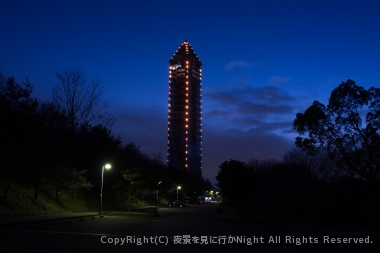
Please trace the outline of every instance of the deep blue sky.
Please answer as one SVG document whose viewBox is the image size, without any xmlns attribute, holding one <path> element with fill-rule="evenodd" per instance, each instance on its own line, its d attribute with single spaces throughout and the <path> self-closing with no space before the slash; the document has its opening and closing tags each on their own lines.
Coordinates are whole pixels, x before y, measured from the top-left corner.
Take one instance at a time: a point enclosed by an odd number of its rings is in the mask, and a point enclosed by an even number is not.
<svg viewBox="0 0 380 253">
<path fill-rule="evenodd" d="M 34 96 L 42 100 L 51 100 L 51 88 L 57 83 L 55 72 L 79 68 L 90 78 L 101 80 L 105 90 L 103 99 L 109 103 L 108 109 L 117 119 L 113 134 L 121 136 L 124 142 L 135 142 L 146 154 L 161 153 L 166 160 L 168 72 L 168 61 L 182 42 L 187 39 L 203 63 L 203 141 L 204 175 L 214 183 L 219 164 L 231 158 L 246 161 L 252 158 L 264 159 L 279 158 L 293 147 L 295 132 L 291 129 L 296 112 L 302 112 L 315 100 L 326 103 L 332 89 L 349 78 L 366 88 L 380 85 L 380 1 L 358 0 L 289 0 L 213 1 L 209 0 L 185 1 L 94 1 L 69 0 L 55 1 L 34 1 L 0 0 L 0 71 L 7 76 L 14 76 L 20 82 L 27 78 L 34 84 Z"/>
</svg>

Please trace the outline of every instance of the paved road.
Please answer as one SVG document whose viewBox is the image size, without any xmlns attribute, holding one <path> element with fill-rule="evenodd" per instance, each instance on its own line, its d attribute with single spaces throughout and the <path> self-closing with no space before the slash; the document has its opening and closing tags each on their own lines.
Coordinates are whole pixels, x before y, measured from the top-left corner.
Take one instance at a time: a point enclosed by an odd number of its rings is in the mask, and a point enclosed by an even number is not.
<svg viewBox="0 0 380 253">
<path fill-rule="evenodd" d="M 323 237 L 312 237 L 300 234 L 292 235 L 283 234 L 279 237 L 273 237 L 277 234 L 270 234 L 266 229 L 254 222 L 248 222 L 243 220 L 227 218 L 216 215 L 217 204 L 210 204 L 195 206 L 188 208 L 161 208 L 159 217 L 147 216 L 126 216 L 120 214 L 102 217 L 92 216 L 52 222 L 40 222 L 8 226 L 0 229 L 0 252 L 192 252 L 196 251 L 201 252 L 309 252 L 380 252 L 376 241 L 369 244 L 329 244 L 323 243 Z M 297 240 L 305 243 L 301 245 L 296 245 Z M 277 243 L 279 238 L 282 243 Z M 272 237 L 272 243 L 268 242 Z"/>
</svg>

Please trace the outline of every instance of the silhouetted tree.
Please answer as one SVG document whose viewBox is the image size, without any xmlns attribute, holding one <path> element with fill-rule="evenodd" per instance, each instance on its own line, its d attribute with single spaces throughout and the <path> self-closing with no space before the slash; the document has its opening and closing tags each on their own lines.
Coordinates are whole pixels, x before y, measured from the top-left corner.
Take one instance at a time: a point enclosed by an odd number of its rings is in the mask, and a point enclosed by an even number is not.
<svg viewBox="0 0 380 253">
<path fill-rule="evenodd" d="M 69 119 L 70 126 L 72 130 L 77 130 L 84 126 L 101 124 L 107 126 L 109 126 L 112 122 L 112 117 L 105 112 L 105 104 L 101 100 L 101 96 L 103 91 L 100 82 L 95 80 L 87 81 L 82 71 L 78 70 L 74 70 L 59 72 L 57 73 L 58 83 L 53 90 L 53 99 L 56 104 L 63 108 Z"/>
<path fill-rule="evenodd" d="M 138 169 L 126 170 L 122 172 L 122 176 L 125 180 L 123 186 L 124 184 L 125 193 L 127 197 L 127 205 L 129 210 L 131 210 L 131 205 L 135 202 L 137 197 L 141 192 L 149 187 L 149 183 L 146 177 L 147 175 L 148 174 L 144 173 L 144 168 L 140 168 Z"/>
<path fill-rule="evenodd" d="M 329 156 L 327 152 L 323 151 L 315 154 L 311 154 L 299 148 L 294 148 L 293 150 L 286 152 L 283 158 L 283 162 L 290 168 L 288 169 L 294 173 L 291 174 L 297 174 L 299 179 L 304 183 L 310 185 L 315 181 L 327 178 L 332 175 L 339 173 L 336 169 L 335 163 Z"/>
<path fill-rule="evenodd" d="M 292 206 L 297 208 L 297 211 L 304 210 L 304 214 L 308 214 L 311 225 L 313 227 L 315 223 L 315 219 L 317 216 L 316 211 L 322 209 L 316 207 L 321 204 L 321 198 L 324 198 L 324 192 L 321 186 L 324 183 L 332 177 L 340 175 L 336 173 L 336 167 L 335 163 L 328 155 L 327 151 L 322 151 L 316 154 L 311 154 L 299 148 L 294 148 L 293 150 L 286 152 L 283 158 L 283 168 L 288 175 L 287 179 L 289 187 L 284 188 L 292 188 L 295 190 L 289 195 L 295 197 L 287 199 L 293 200 Z M 326 203 L 326 199 L 322 202 Z"/>
<path fill-rule="evenodd" d="M 325 150 L 343 167 L 353 172 L 370 183 L 374 183 L 378 179 L 380 167 L 380 127 L 380 89 L 372 87 L 368 90 L 356 85 L 352 80 L 344 82 L 334 89 L 329 100 L 327 107 L 316 100 L 304 113 L 298 113 L 294 123 L 294 128 L 298 131 L 301 136 L 307 134 L 307 137 L 296 137 L 296 146 L 315 154 L 320 150 Z M 368 111 L 364 118 L 365 109 Z"/>
<path fill-rule="evenodd" d="M 371 204 L 378 202 L 378 197 L 374 195 L 377 191 L 379 177 L 380 161 L 380 89 L 372 87 L 367 90 L 362 87 L 358 86 L 351 80 L 344 81 L 336 88 L 332 92 L 327 106 L 315 100 L 312 105 L 303 113 L 298 113 L 294 122 L 294 127 L 301 136 L 306 135 L 306 137 L 296 137 L 296 144 L 297 146 L 311 153 L 316 153 L 321 150 L 326 150 L 341 168 L 345 169 L 353 174 L 353 176 L 359 177 L 367 181 L 370 189 L 371 199 Z M 373 218 L 373 207 L 371 213 Z"/>
<path fill-rule="evenodd" d="M 84 189 L 88 190 L 93 186 L 86 177 L 86 170 L 80 170 L 73 168 L 56 167 L 48 172 L 48 187 L 54 191 L 56 200 L 60 203 L 60 197 L 62 192 L 75 195 L 80 191 Z"/>
<path fill-rule="evenodd" d="M 216 177 L 218 182 L 218 186 L 221 190 L 221 194 L 225 200 L 241 204 L 247 201 L 250 196 L 251 198 L 253 183 L 253 176 L 243 162 L 236 160 L 231 159 L 222 163 L 219 167 L 220 169 Z"/>
<path fill-rule="evenodd" d="M 32 84 L 26 79 L 26 81 L 20 84 L 16 83 L 14 77 L 9 77 L 6 82 L 4 76 L 0 73 L 0 112 L 5 113 L 16 112 L 26 114 L 34 114 L 37 108 L 38 104 L 37 99 L 31 97 L 32 92 L 33 88 Z"/>
<path fill-rule="evenodd" d="M 38 104 L 37 100 L 31 97 L 31 95 L 33 88 L 31 83 L 27 80 L 19 85 L 12 76 L 7 79 L 0 73 L 0 123 L 0 144 L 2 152 L 0 154 L 0 176 L 4 184 L 4 189 L 3 196 L 6 198 L 10 190 L 12 182 L 18 177 L 24 174 L 25 168 L 31 166 L 33 140 L 34 118 Z"/>
<path fill-rule="evenodd" d="M 28 171 L 28 178 L 32 181 L 34 188 L 34 195 L 37 199 L 41 188 L 49 189 L 54 188 L 54 190 L 61 191 L 65 190 L 70 191 L 66 188 L 64 189 L 62 182 L 63 178 L 69 179 L 69 173 L 77 174 L 73 168 L 78 164 L 78 154 L 82 149 L 78 147 L 76 139 L 78 138 L 71 130 L 69 126 L 68 119 L 64 112 L 56 105 L 52 103 L 41 103 L 36 114 L 36 125 L 33 129 L 33 136 L 35 136 L 34 146 L 34 150 L 33 154 L 36 161 L 32 168 Z M 66 187 L 71 182 L 67 182 Z"/>
</svg>

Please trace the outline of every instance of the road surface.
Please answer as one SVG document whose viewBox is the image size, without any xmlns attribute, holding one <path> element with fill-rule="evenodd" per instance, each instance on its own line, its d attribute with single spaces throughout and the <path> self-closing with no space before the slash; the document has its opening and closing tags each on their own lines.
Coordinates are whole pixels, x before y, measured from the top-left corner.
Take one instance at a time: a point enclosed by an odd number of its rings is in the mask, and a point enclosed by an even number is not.
<svg viewBox="0 0 380 253">
<path fill-rule="evenodd" d="M 380 252 L 378 242 L 374 238 L 363 236 L 355 240 L 349 235 L 341 235 L 338 239 L 334 237 L 312 236 L 305 234 L 288 234 L 284 232 L 272 231 L 254 221 L 248 221 L 234 217 L 228 217 L 217 215 L 218 204 L 209 203 L 202 205 L 197 205 L 187 208 L 160 208 L 158 216 L 139 215 L 135 216 L 122 215 L 122 213 L 117 213 L 102 217 L 97 215 L 80 218 L 73 218 L 64 220 L 13 225 L 0 228 L 0 252 L 152 252 L 261 252 Z M 336 243 L 339 238 L 349 240 L 349 244 Z M 360 244 L 359 240 L 371 240 Z"/>
</svg>

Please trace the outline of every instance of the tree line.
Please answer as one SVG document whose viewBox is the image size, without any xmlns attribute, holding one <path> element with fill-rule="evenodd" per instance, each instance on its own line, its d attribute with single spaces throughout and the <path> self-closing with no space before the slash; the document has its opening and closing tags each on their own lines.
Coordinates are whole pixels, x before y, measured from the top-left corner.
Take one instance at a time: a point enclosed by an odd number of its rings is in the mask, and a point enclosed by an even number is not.
<svg viewBox="0 0 380 253">
<path fill-rule="evenodd" d="M 296 148 L 286 153 L 281 160 L 262 161 L 252 160 L 246 163 L 236 160 L 230 160 L 222 163 L 216 179 L 226 202 L 237 207 L 241 211 L 260 219 L 307 220 L 312 223 L 323 220 L 345 220 L 368 222 L 372 229 L 376 229 L 379 224 L 378 214 L 380 210 L 380 181 L 380 88 L 371 87 L 367 90 L 348 79 L 333 90 L 327 105 L 314 101 L 310 107 L 306 109 L 304 113 L 297 113 L 293 127 L 299 134 L 295 141 Z"/>
<path fill-rule="evenodd" d="M 106 110 L 106 104 L 101 100 L 102 88 L 101 83 L 95 80 L 88 81 L 81 70 L 70 70 L 57 73 L 57 83 L 52 92 L 53 98 L 51 102 L 40 101 L 32 96 L 33 86 L 28 80 L 19 83 L 12 77 L 6 77 L 0 73 L 0 176 L 1 184 L 0 195 L 3 200 L 9 199 L 10 193 L 20 185 L 25 185 L 33 189 L 30 193 L 30 199 L 38 200 L 41 192 L 48 195 L 58 203 L 63 201 L 62 196 L 83 196 L 94 199 L 98 199 L 102 166 L 107 163 L 112 163 L 112 170 L 107 172 L 104 191 L 105 201 L 109 201 L 113 205 L 131 206 L 136 200 L 145 196 L 149 200 L 154 199 L 158 181 L 163 183 L 159 185 L 161 194 L 174 194 L 177 185 L 185 185 L 183 194 L 201 194 L 205 188 L 210 188 L 211 184 L 205 179 L 188 175 L 183 171 L 175 171 L 166 167 L 158 155 L 154 157 L 149 156 L 140 151 L 138 145 L 131 143 L 123 143 L 120 138 L 112 135 L 111 126 L 115 119 Z"/>
</svg>

